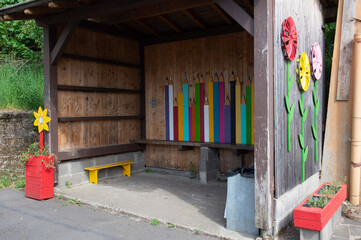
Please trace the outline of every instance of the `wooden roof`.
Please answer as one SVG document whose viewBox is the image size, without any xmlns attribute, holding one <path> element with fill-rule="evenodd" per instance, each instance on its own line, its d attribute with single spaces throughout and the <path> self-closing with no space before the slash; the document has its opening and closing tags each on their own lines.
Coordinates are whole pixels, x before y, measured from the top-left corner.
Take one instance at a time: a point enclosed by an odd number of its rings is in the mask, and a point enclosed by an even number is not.
<svg viewBox="0 0 361 240">
<path fill-rule="evenodd" d="M 227 32 L 239 31 L 243 30 L 238 23 L 251 20 L 248 26 L 242 25 L 248 32 L 253 27 L 254 5 L 253 0 L 143 0 L 57 0 L 53 1 L 47 0 L 29 0 L 24 2 L 0 9 L 0 21 L 22 20 L 35 19 L 39 25 L 58 23 L 64 23 L 73 20 L 82 21 L 81 24 L 101 29 L 107 29 L 112 32 L 130 36 L 137 38 L 145 39 L 191 33 L 194 34 L 198 31 L 208 32 L 216 29 Z M 326 21 L 331 21 L 335 20 L 338 0 L 319 0 L 324 8 Z M 230 13 L 234 7 L 239 8 L 244 16 L 235 16 Z M 228 14 L 224 9 L 223 4 L 229 9 Z"/>
</svg>

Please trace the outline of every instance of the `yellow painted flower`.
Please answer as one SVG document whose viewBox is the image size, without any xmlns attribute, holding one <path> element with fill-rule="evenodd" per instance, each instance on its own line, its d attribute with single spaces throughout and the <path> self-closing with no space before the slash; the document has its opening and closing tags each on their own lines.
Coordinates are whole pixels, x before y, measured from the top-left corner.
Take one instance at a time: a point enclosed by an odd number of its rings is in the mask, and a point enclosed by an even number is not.
<svg viewBox="0 0 361 240">
<path fill-rule="evenodd" d="M 47 123 L 51 121 L 51 119 L 45 115 L 47 115 L 47 109 L 44 109 L 44 112 L 41 107 L 39 107 L 38 112 L 39 113 L 34 112 L 34 115 L 36 119 L 34 122 L 34 126 L 38 126 L 38 131 L 39 133 L 43 131 L 43 129 L 47 131 L 49 131 L 49 129 Z"/>
<path fill-rule="evenodd" d="M 297 81 L 301 90 L 306 91 L 308 90 L 310 82 L 311 74 L 310 69 L 310 65 L 308 57 L 306 53 L 304 51 L 301 55 L 300 53 L 298 60 L 297 58 L 298 66 L 297 72 L 299 76 L 299 77 Z"/>
</svg>

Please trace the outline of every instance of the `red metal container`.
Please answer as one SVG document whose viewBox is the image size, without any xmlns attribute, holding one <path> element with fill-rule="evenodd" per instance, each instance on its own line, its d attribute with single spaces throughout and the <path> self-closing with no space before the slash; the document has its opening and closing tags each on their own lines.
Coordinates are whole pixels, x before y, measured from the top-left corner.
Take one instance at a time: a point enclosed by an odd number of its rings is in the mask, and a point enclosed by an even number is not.
<svg viewBox="0 0 361 240">
<path fill-rule="evenodd" d="M 330 197 L 332 199 L 322 208 L 308 207 L 304 206 L 309 199 L 309 197 L 298 206 L 294 209 L 294 224 L 296 227 L 313 230 L 321 231 L 341 205 L 347 196 L 347 184 L 341 184 L 339 191 L 335 195 Z M 321 195 L 317 194 L 322 187 L 330 183 L 323 183 L 311 196 L 315 196 L 317 197 Z"/>
<path fill-rule="evenodd" d="M 37 156 L 32 158 L 26 162 L 25 181 L 26 181 L 25 188 L 25 196 L 31 198 L 40 200 L 45 199 L 52 198 L 54 194 L 54 168 L 46 168 L 43 162 L 48 163 L 49 161 L 54 162 L 54 156 Z"/>
</svg>

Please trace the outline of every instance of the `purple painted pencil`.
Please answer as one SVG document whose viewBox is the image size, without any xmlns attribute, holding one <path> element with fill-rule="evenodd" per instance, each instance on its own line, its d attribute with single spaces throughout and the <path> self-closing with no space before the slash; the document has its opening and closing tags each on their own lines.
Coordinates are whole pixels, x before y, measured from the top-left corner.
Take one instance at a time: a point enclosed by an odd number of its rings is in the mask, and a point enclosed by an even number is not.
<svg viewBox="0 0 361 240">
<path fill-rule="evenodd" d="M 227 99 L 224 106 L 224 126 L 225 132 L 224 130 L 225 136 L 225 143 L 231 144 L 231 107 L 229 98 L 227 95 Z"/>
</svg>

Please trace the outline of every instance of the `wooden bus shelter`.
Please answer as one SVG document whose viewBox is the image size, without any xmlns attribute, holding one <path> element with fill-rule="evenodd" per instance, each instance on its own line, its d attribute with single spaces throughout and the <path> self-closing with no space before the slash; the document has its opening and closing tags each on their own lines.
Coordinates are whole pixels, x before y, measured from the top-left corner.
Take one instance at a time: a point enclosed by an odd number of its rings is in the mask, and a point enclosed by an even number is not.
<svg viewBox="0 0 361 240">
<path fill-rule="evenodd" d="M 263 231 L 263 235 L 270 233 L 289 220 L 289 213 L 278 214 L 276 199 L 283 197 L 291 190 L 300 185 L 300 151 L 298 147 L 298 124 L 292 130 L 294 151 L 288 154 L 284 103 L 286 62 L 282 53 L 280 39 L 281 25 L 285 18 L 292 16 L 295 20 L 298 32 L 299 52 L 309 52 L 309 47 L 317 40 L 323 48 L 324 43 L 322 27 L 324 23 L 334 20 L 338 1 L 328 0 L 315 0 L 299 1 L 277 0 L 270 1 L 258 0 L 116 0 L 31 0 L 0 9 L 0 21 L 35 19 L 44 31 L 44 71 L 45 105 L 52 120 L 48 137 L 51 152 L 56 154 L 61 163 L 59 169 L 63 163 L 102 156 L 141 151 L 145 152 L 145 163 L 149 166 L 187 170 L 191 160 L 198 167 L 201 147 L 219 149 L 220 169 L 222 173 L 239 166 L 255 167 L 255 226 Z M 172 77 L 175 94 L 181 90 L 184 74 L 192 83 L 197 73 L 212 74 L 222 72 L 227 83 L 233 71 L 243 85 L 254 83 L 254 144 L 205 143 L 190 141 L 165 141 L 164 85 L 166 77 Z M 310 158 L 306 164 L 306 180 L 318 172 L 321 166 Z M 292 94 L 295 103 L 300 95 L 295 83 Z M 306 106 L 312 106 L 311 92 L 307 92 Z M 322 136 L 322 123 L 319 119 L 318 132 Z M 312 134 L 307 133 L 306 139 L 313 141 Z M 296 61 L 292 61 L 291 68 L 296 69 Z M 322 81 L 318 94 L 322 97 Z M 229 86 L 225 85 L 225 92 L 229 91 Z M 312 120 L 305 126 L 310 127 Z M 296 115 L 294 121 L 300 121 Z"/>
</svg>

